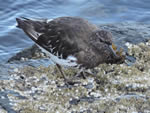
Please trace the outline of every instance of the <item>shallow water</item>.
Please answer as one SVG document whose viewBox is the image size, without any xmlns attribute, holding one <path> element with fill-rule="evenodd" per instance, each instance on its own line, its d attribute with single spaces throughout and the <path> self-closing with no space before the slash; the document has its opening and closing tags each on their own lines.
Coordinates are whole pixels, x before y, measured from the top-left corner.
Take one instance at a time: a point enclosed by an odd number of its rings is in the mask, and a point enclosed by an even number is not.
<svg viewBox="0 0 150 113">
<path fill-rule="evenodd" d="M 36 0 L 28 0 L 24 1 L 16 0 L 6 0 L 3 2 L 1 2 L 0 7 L 0 19 L 0 51 L 0 62 L 4 63 L 10 57 L 21 50 L 27 47 L 27 46 L 31 46 L 33 43 L 23 32 L 15 27 L 16 26 L 16 22 L 15 18 L 21 16 L 39 18 L 54 18 L 62 16 L 78 16 L 83 17 L 94 23 L 99 24 L 103 23 L 128 22 L 139 22 L 150 23 L 150 6 L 149 8 L 150 1 L 148 0 L 136 0 L 132 1 L 128 0 L 94 0 L 96 1 L 90 0 L 75 0 L 77 1 L 71 0 L 45 0 L 43 1 L 41 0 L 37 2 Z"/>
</svg>

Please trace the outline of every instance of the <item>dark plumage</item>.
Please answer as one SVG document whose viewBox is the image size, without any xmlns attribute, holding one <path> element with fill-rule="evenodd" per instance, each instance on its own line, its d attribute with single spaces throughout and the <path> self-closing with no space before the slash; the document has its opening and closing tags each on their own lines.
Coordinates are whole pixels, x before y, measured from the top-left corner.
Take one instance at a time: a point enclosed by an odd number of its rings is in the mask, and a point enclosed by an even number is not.
<svg viewBox="0 0 150 113">
<path fill-rule="evenodd" d="M 53 55 L 57 56 L 61 59 L 68 59 L 68 63 L 74 63 L 74 65 L 70 65 L 76 67 L 78 67 L 76 66 L 87 68 L 93 68 L 97 66 L 102 63 L 120 63 L 124 61 L 124 56 L 121 52 L 117 51 L 113 45 L 112 40 L 112 36 L 110 32 L 103 30 L 99 29 L 96 25 L 90 23 L 86 20 L 81 18 L 73 17 L 60 17 L 49 21 L 46 19 L 42 19 L 38 20 L 23 18 L 17 18 L 18 26 L 20 28 L 34 41 L 41 47 L 43 48 Z M 52 60 L 57 64 L 61 65 L 65 65 L 63 63 Z M 66 65 L 69 66 L 68 64 Z"/>
</svg>

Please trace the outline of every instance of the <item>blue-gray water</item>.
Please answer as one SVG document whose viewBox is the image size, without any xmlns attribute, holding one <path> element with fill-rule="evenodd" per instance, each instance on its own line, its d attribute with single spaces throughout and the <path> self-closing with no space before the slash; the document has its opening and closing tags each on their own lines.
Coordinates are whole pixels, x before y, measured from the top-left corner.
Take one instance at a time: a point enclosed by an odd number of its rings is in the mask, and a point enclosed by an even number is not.
<svg viewBox="0 0 150 113">
<path fill-rule="evenodd" d="M 78 16 L 83 17 L 94 23 L 98 24 L 105 23 L 127 22 L 139 22 L 150 23 L 150 0 L 96 0 L 38 0 L 40 1 L 34 0 L 5 0 L 1 0 L 0 5 L 0 58 L 0 62 L 4 63 L 3 62 L 16 53 L 25 48 L 32 45 L 33 43 L 23 32 L 15 27 L 16 23 L 15 18 L 20 16 L 42 18 L 54 18 L 62 16 Z"/>
<path fill-rule="evenodd" d="M 125 22 L 141 22 L 150 23 L 150 0 L 133 0 L 135 1 L 127 0 L 38 0 L 40 1 L 34 0 L 23 0 L 25 1 L 19 0 L 5 0 L 1 2 L 0 7 L 0 56 L 0 60 L 1 62 L 5 61 L 10 57 L 22 49 L 27 47 L 33 44 L 33 42 L 20 30 L 15 27 L 16 23 L 15 18 L 18 17 L 23 16 L 27 17 L 46 18 L 55 18 L 61 16 L 78 16 L 86 18 L 90 21 L 97 24 L 104 23 Z"/>
<path fill-rule="evenodd" d="M 117 23 L 124 22 L 140 22 L 149 23 L 150 25 L 150 0 L 0 0 L 0 80 L 6 80 L 8 79 L 9 71 L 8 64 L 3 65 L 8 59 L 9 58 L 18 52 L 25 48 L 30 47 L 33 43 L 22 31 L 16 28 L 16 22 L 15 18 L 21 16 L 39 18 L 50 18 L 50 19 L 62 16 L 79 16 L 85 18 L 94 23 L 97 24 Z M 5 109 L 10 113 L 14 113 L 9 104 L 10 103 L 7 97 L 7 95 L 10 91 L 8 93 L 7 89 L 6 91 L 0 91 L 0 109 L 1 107 Z M 1 98 L 3 95 L 5 98 Z"/>
<path fill-rule="evenodd" d="M 40 1 L 34 0 L 5 0 L 1 2 L 0 3 L 0 55 L 0 60 L 1 62 L 5 61 L 10 57 L 22 49 L 32 45 L 33 43 L 23 32 L 15 27 L 16 23 L 15 18 L 18 17 L 23 16 L 27 17 L 46 18 L 55 18 L 61 16 L 78 16 L 86 18 L 94 23 L 98 24 L 105 23 L 126 22 L 141 22 L 150 23 L 150 0 L 132 0 L 134 1 L 128 0 L 38 0 Z"/>
</svg>

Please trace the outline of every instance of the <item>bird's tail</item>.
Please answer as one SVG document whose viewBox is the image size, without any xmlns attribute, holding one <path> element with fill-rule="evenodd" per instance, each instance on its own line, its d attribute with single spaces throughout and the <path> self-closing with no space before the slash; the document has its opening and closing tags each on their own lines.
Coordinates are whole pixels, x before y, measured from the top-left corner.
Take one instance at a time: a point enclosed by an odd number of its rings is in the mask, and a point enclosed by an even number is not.
<svg viewBox="0 0 150 113">
<path fill-rule="evenodd" d="M 18 23 L 17 27 L 23 30 L 32 40 L 36 42 L 38 39 L 38 38 L 42 32 L 41 29 L 45 24 L 45 22 L 40 21 L 36 20 L 32 20 L 27 18 L 22 17 L 20 18 L 16 18 L 17 23 Z"/>
</svg>

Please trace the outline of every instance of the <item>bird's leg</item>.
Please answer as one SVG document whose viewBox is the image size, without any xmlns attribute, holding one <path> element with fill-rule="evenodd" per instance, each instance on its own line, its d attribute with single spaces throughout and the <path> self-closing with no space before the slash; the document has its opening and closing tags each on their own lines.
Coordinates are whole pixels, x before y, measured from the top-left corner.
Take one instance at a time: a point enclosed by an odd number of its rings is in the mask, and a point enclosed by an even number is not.
<svg viewBox="0 0 150 113">
<path fill-rule="evenodd" d="M 68 79 L 65 74 L 62 70 L 61 66 L 58 64 L 56 64 L 57 67 L 63 77 L 66 84 L 67 85 L 72 85 L 78 83 L 79 84 L 81 82 L 76 82 L 72 81 L 75 79 Z"/>
<path fill-rule="evenodd" d="M 83 68 L 81 68 L 76 74 L 75 76 L 79 76 L 83 70 Z"/>
<path fill-rule="evenodd" d="M 82 67 L 77 73 L 75 76 L 77 77 L 81 76 L 86 79 L 86 73 L 89 74 L 91 74 L 92 72 L 91 73 L 84 68 Z M 92 74 L 92 75 L 93 75 L 94 74 Z"/>
<path fill-rule="evenodd" d="M 62 70 L 62 67 L 58 64 L 56 64 L 57 67 L 59 71 L 65 80 L 67 80 L 66 76 Z"/>
</svg>

